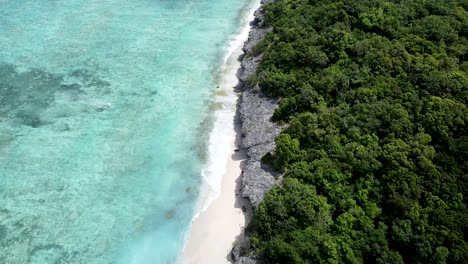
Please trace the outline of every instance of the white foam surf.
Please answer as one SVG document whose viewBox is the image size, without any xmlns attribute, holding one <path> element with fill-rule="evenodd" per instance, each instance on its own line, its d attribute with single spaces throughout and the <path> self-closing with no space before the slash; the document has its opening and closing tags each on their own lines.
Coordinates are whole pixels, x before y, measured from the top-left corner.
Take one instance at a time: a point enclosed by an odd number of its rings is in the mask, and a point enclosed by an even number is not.
<svg viewBox="0 0 468 264">
<path fill-rule="evenodd" d="M 232 142 L 235 138 L 234 119 L 236 112 L 236 105 L 238 97 L 233 88 L 238 84 L 236 73 L 240 65 L 237 57 L 242 53 L 241 49 L 244 43 L 247 39 L 251 28 L 250 23 L 254 18 L 254 12 L 261 6 L 259 1 L 251 5 L 242 17 L 241 30 L 230 42 L 226 49 L 222 65 L 220 69 L 221 76 L 214 100 L 217 107 L 214 112 L 214 126 L 209 136 L 208 145 L 208 159 L 202 171 L 202 183 L 196 212 L 192 220 L 197 218 L 201 212 L 205 211 L 209 206 L 220 194 L 222 181 L 227 169 L 227 163 L 229 156 L 233 154 Z"/>
<path fill-rule="evenodd" d="M 260 0 L 257 0 L 249 6 L 241 16 L 241 30 L 234 36 L 226 47 L 222 64 L 218 71 L 220 75 L 217 88 L 215 92 L 213 105 L 217 106 L 212 114 L 214 117 L 214 122 L 213 127 L 209 134 L 208 145 L 208 154 L 207 161 L 201 172 L 202 183 L 200 187 L 199 196 L 192 222 L 203 212 L 207 210 L 211 203 L 217 199 L 221 193 L 221 186 L 223 178 L 227 171 L 227 164 L 229 156 L 233 154 L 232 142 L 235 140 L 234 119 L 236 112 L 236 107 L 238 96 L 233 89 L 238 83 L 238 79 L 236 73 L 240 66 L 238 57 L 242 52 L 242 48 L 245 42 L 248 38 L 251 27 L 250 22 L 254 20 L 254 13 L 260 6 Z M 184 246 L 180 252 L 183 252 L 186 246 L 191 227 L 186 234 Z"/>
</svg>

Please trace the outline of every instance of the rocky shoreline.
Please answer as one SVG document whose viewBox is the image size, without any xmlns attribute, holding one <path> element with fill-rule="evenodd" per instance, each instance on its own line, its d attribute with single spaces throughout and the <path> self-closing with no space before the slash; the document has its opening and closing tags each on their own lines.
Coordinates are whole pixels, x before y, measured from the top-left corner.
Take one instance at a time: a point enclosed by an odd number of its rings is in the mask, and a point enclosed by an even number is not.
<svg viewBox="0 0 468 264">
<path fill-rule="evenodd" d="M 241 125 L 241 139 L 240 146 L 247 154 L 247 161 L 241 176 L 242 182 L 242 196 L 248 198 L 253 208 L 257 207 L 263 198 L 264 193 L 270 189 L 277 183 L 274 172 L 261 164 L 261 158 L 266 154 L 275 149 L 275 138 L 281 131 L 279 126 L 271 121 L 271 117 L 278 106 L 278 102 L 276 99 L 268 98 L 261 93 L 257 84 L 255 87 L 249 87 L 247 80 L 256 71 L 261 60 L 262 55 L 254 57 L 252 50 L 255 45 L 264 38 L 269 29 L 262 28 L 264 14 L 262 9 L 263 5 L 272 2 L 272 0 L 262 0 L 262 5 L 255 13 L 255 19 L 251 22 L 252 26 L 248 39 L 245 43 L 243 48 L 244 54 L 241 58 L 241 67 L 237 73 L 240 83 L 239 87 L 242 91 L 238 104 L 238 112 Z"/>
<path fill-rule="evenodd" d="M 245 151 L 247 155 L 247 159 L 241 175 L 241 188 L 240 193 L 243 197 L 248 199 L 254 210 L 262 200 L 265 193 L 275 185 L 279 183 L 278 175 L 267 166 L 261 163 L 261 157 L 275 149 L 275 138 L 281 131 L 279 126 L 271 121 L 271 117 L 278 106 L 278 100 L 266 97 L 262 94 L 257 84 L 255 87 L 250 87 L 248 83 L 248 79 L 257 69 L 263 55 L 254 56 L 253 48 L 260 42 L 271 29 L 262 27 L 264 22 L 264 14 L 263 6 L 275 0 L 262 0 L 260 8 L 255 11 L 255 18 L 251 23 L 251 28 L 248 39 L 243 46 L 244 55 L 240 57 L 241 66 L 237 74 L 239 81 L 238 89 L 242 92 L 238 102 L 238 115 L 241 126 L 241 141 L 238 146 Z M 242 255 L 242 250 L 240 245 L 236 245 L 231 253 L 235 264 L 248 264 L 259 263 L 259 261 Z"/>
</svg>

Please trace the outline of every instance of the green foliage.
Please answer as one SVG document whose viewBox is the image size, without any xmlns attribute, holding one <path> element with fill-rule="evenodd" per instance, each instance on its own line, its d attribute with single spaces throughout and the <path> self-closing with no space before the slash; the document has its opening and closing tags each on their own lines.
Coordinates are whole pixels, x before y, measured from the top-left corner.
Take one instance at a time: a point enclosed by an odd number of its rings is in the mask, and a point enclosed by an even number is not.
<svg viewBox="0 0 468 264">
<path fill-rule="evenodd" d="M 468 205 L 468 2 L 463 0 L 277 0 L 267 6 L 266 25 L 273 29 L 256 49 L 255 54 L 264 54 L 258 71 L 251 79 L 252 84 L 258 84 L 267 94 L 281 98 L 279 107 L 274 114 L 273 119 L 290 124 L 276 140 L 277 148 L 263 159 L 285 173 L 283 184 L 271 190 L 256 210 L 250 230 L 253 252 L 262 256 L 270 263 L 468 263 Z"/>
</svg>

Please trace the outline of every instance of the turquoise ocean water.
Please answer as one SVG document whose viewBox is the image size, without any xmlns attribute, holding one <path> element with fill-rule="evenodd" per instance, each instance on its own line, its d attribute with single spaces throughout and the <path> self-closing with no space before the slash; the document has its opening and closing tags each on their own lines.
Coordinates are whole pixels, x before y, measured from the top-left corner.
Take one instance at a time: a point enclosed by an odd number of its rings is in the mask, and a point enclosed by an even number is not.
<svg viewBox="0 0 468 264">
<path fill-rule="evenodd" d="M 229 41 L 240 31 L 240 19 L 252 3 L 246 0 L 1 0 L 0 5 L 0 263 L 10 264 L 35 263 L 84 263 L 88 264 L 125 263 L 174 263 L 184 243 L 184 237 L 194 213 L 201 180 L 200 174 L 206 159 L 206 135 L 209 128 L 210 99 L 215 89 L 218 72 Z"/>
</svg>

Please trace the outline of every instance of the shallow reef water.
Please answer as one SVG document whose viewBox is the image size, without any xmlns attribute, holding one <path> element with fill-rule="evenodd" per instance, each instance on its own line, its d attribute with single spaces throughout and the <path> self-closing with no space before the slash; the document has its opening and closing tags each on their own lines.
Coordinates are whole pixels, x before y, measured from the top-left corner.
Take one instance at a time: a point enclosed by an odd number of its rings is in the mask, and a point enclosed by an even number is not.
<svg viewBox="0 0 468 264">
<path fill-rule="evenodd" d="M 216 76 L 228 43 L 239 30 L 239 16 L 251 2 L 244 0 L 158 0 L 154 1 L 100 0 L 6 0 L 0 2 L 0 261 L 6 264 L 39 263 L 100 263 L 174 263 L 183 245 L 185 234 L 194 214 L 206 149 L 203 142 L 210 102 L 216 86 Z"/>
</svg>

